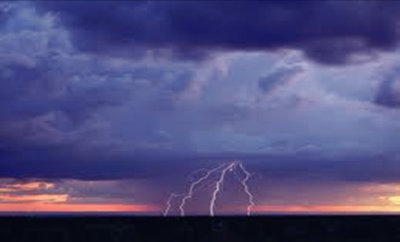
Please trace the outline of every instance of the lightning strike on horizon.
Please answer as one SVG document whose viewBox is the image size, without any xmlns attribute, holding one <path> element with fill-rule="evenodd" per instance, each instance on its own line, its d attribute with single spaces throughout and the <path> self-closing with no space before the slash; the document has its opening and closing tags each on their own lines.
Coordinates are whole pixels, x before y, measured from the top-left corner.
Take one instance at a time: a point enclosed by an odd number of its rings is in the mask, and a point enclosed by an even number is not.
<svg viewBox="0 0 400 242">
<path fill-rule="evenodd" d="M 255 205 L 254 200 L 254 196 L 250 191 L 247 182 L 251 177 L 251 173 L 247 171 L 241 162 L 237 161 L 234 161 L 227 164 L 223 164 L 217 167 L 210 170 L 203 168 L 196 171 L 194 173 L 205 170 L 207 172 L 202 176 L 190 184 L 189 190 L 186 195 L 182 194 L 177 194 L 173 193 L 168 197 L 166 208 L 163 214 L 165 216 L 167 216 L 171 208 L 171 204 L 173 199 L 177 197 L 182 196 L 183 197 L 179 206 L 180 215 L 185 217 L 185 207 L 188 200 L 192 198 L 197 187 L 202 183 L 208 180 L 215 173 L 219 174 L 218 178 L 215 184 L 209 206 L 209 212 L 210 216 L 215 216 L 215 208 L 217 197 L 220 192 L 224 182 L 227 172 L 234 172 L 239 181 L 243 187 L 244 191 L 248 197 L 247 216 L 251 215 L 251 208 Z M 237 174 L 237 170 L 239 170 L 244 174 L 244 178 L 242 178 Z"/>
<path fill-rule="evenodd" d="M 210 177 L 210 175 L 222 168 L 225 165 L 220 165 L 222 166 L 219 166 L 206 172 L 206 174 L 195 181 L 190 185 L 189 191 L 185 197 L 184 196 L 179 207 L 180 212 L 181 216 L 185 216 L 184 206 L 185 206 L 187 200 L 192 198 L 195 187 L 203 181 Z"/>
<path fill-rule="evenodd" d="M 167 201 L 167 205 L 166 208 L 163 213 L 163 216 L 167 216 L 169 211 L 170 211 L 171 207 L 171 203 L 173 199 L 179 196 L 180 195 L 174 194 L 176 193 L 171 193 Z"/>
<path fill-rule="evenodd" d="M 251 214 L 251 210 L 254 205 L 255 205 L 254 201 L 254 197 L 252 193 L 250 191 L 247 183 L 251 176 L 251 175 L 244 167 L 242 163 L 239 163 L 239 167 L 243 172 L 245 175 L 245 176 L 241 181 L 241 183 L 243 187 L 245 192 L 248 196 L 249 205 L 247 207 L 247 215 L 250 216 Z"/>
<path fill-rule="evenodd" d="M 225 176 L 227 171 L 231 171 L 232 172 L 234 167 L 237 165 L 236 162 L 233 162 L 223 169 L 219 178 L 216 183 L 215 189 L 212 194 L 212 198 L 210 202 L 210 208 L 209 206 L 210 216 L 215 216 L 215 204 L 217 197 L 218 194 L 224 181 Z"/>
</svg>

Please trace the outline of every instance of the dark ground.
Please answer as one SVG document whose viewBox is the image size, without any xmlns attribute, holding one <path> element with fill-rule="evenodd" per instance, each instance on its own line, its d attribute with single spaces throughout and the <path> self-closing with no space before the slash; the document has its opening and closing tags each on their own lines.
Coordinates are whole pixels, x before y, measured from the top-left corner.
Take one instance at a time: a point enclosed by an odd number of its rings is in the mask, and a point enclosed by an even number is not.
<svg viewBox="0 0 400 242">
<path fill-rule="evenodd" d="M 85 217 L 60 217 L 24 216 L 22 217 L 0 217 L 0 242 L 14 241 L 35 242 L 76 242 L 80 241 L 91 242 L 215 242 L 235 242 L 239 241 L 248 242 L 264 241 L 273 242 L 277 241 L 284 242 L 362 242 L 375 241 L 379 242 L 394 241 L 400 241 L 400 216 L 282 216 L 248 217 L 188 217 L 184 218 L 174 217 L 157 217 L 97 216 Z"/>
</svg>

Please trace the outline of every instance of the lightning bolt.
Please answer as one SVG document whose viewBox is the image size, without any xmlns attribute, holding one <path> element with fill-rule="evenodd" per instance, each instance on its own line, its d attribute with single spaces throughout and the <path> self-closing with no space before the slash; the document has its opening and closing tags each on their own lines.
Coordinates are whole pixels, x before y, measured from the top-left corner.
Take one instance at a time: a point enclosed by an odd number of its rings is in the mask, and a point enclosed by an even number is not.
<svg viewBox="0 0 400 242">
<path fill-rule="evenodd" d="M 205 175 L 201 177 L 197 180 L 192 183 L 191 184 L 188 192 L 186 196 L 184 196 L 179 207 L 180 212 L 181 216 L 185 216 L 185 213 L 184 208 L 186 204 L 187 200 L 191 199 L 193 196 L 194 191 L 197 185 L 201 183 L 203 181 L 209 178 L 212 174 L 225 166 L 226 165 L 222 165 L 220 166 L 215 168 L 207 171 Z"/>
<path fill-rule="evenodd" d="M 173 199 L 176 199 L 174 198 L 179 197 L 179 195 L 174 193 L 171 193 L 167 201 L 167 204 L 165 209 L 163 213 L 163 216 L 167 216 L 170 210 L 172 205 L 171 204 Z"/>
<path fill-rule="evenodd" d="M 252 193 L 250 191 L 247 183 L 251 176 L 251 175 L 244 167 L 242 163 L 238 163 L 240 164 L 238 165 L 241 170 L 245 175 L 245 176 L 241 181 L 241 183 L 243 187 L 245 192 L 248 196 L 249 205 L 247 207 L 247 215 L 250 216 L 251 214 L 251 210 L 254 205 L 255 205 L 254 201 L 254 197 Z"/>
<path fill-rule="evenodd" d="M 228 172 L 234 172 L 248 198 L 247 215 L 251 215 L 251 208 L 255 205 L 254 200 L 254 195 L 249 191 L 248 181 L 251 177 L 251 173 L 246 170 L 243 164 L 239 161 L 231 161 L 233 162 L 223 164 L 215 168 L 209 170 L 203 168 L 196 171 L 191 174 L 197 173 L 201 171 L 207 172 L 202 176 L 190 184 L 189 189 L 186 195 L 180 194 L 171 193 L 167 201 L 165 210 L 162 215 L 167 216 L 171 208 L 173 199 L 181 196 L 183 197 L 179 205 L 180 216 L 185 216 L 185 208 L 187 201 L 191 199 L 199 185 L 203 183 L 214 179 L 213 174 L 219 174 L 218 178 L 215 182 L 214 191 L 213 189 L 212 195 L 209 206 L 209 212 L 210 216 L 215 216 L 216 203 L 218 195 L 221 191 L 225 178 Z M 244 176 L 239 176 L 237 172 L 239 170 Z"/>
<path fill-rule="evenodd" d="M 236 162 L 233 162 L 227 166 L 223 169 L 217 182 L 214 190 L 212 194 L 212 199 L 211 199 L 209 208 L 210 214 L 211 216 L 215 216 L 215 204 L 217 197 L 217 196 L 220 191 L 222 185 L 224 181 L 226 173 L 229 171 L 233 171 L 234 167 L 236 166 Z"/>
</svg>

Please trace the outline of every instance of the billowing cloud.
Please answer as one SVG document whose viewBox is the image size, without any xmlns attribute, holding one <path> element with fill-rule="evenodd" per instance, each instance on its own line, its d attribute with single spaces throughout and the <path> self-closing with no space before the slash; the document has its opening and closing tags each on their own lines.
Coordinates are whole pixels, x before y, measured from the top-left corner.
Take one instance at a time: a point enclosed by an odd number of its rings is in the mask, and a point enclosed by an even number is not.
<svg viewBox="0 0 400 242">
<path fill-rule="evenodd" d="M 397 46 L 399 38 L 398 33 L 398 10 L 400 6 L 397 2 L 348 2 L 326 1 L 292 3 L 272 1 L 258 2 L 227 2 L 205 1 L 175 2 L 129 2 L 88 4 L 81 2 L 66 2 L 41 2 L 37 4 L 42 10 L 51 12 L 60 16 L 62 21 L 72 33 L 76 44 L 80 49 L 94 53 L 105 53 L 123 56 L 138 56 L 149 50 L 156 55 L 169 53 L 176 57 L 197 58 L 211 54 L 215 51 L 236 50 L 258 50 L 297 49 L 302 51 L 312 60 L 326 64 L 340 64 L 360 60 L 360 56 L 368 57 L 377 52 L 391 50 Z"/>
</svg>

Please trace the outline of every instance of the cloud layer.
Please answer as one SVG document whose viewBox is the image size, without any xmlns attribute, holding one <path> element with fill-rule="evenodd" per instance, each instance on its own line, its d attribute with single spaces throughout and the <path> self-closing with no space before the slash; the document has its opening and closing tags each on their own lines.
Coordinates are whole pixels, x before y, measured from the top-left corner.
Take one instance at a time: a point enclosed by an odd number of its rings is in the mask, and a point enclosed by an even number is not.
<svg viewBox="0 0 400 242">
<path fill-rule="evenodd" d="M 114 196 L 126 201 L 140 193 L 142 203 L 147 199 L 158 202 L 171 190 L 184 190 L 184 185 L 192 171 L 202 167 L 211 167 L 226 160 L 239 159 L 262 180 L 258 189 L 261 193 L 265 184 L 288 186 L 299 181 L 305 187 L 316 182 L 332 187 L 338 184 L 397 183 L 400 176 L 397 134 L 400 130 L 398 63 L 396 2 L 336 2 L 324 1 L 290 5 L 276 2 L 254 2 L 247 4 L 236 2 L 125 2 L 88 4 L 81 2 L 31 2 L 6 3 L 0 5 L 0 67 L 0 177 L 15 179 L 16 184 L 25 179 L 37 179 L 78 190 L 72 196 L 79 200 L 94 195 L 84 187 L 91 181 L 101 184 L 96 188 L 102 198 L 114 189 Z M 140 189 L 122 196 L 116 186 L 145 187 L 150 184 L 153 189 Z M 7 183 L 0 189 L 15 189 Z M 113 185 L 100 185 L 109 180 Z M 23 190 L 24 195 L 37 195 Z"/>
<path fill-rule="evenodd" d="M 61 2 L 53 3 L 39 1 L 38 5 L 46 11 L 50 10 L 60 15 L 62 21 L 73 34 L 74 42 L 80 49 L 94 53 L 133 56 L 142 54 L 143 50 L 156 50 L 155 54 L 169 53 L 176 57 L 192 59 L 207 56 L 215 51 L 234 50 L 242 50 L 265 51 L 285 48 L 301 50 L 311 59 L 317 62 L 327 64 L 342 64 L 358 60 L 363 56 L 370 56 L 377 52 L 392 50 L 398 45 L 399 36 L 398 29 L 398 12 L 400 5 L 395 2 L 346 2 L 330 1 L 292 2 L 268 1 L 242 2 L 195 1 L 185 2 L 129 2 L 88 4 L 81 2 Z"/>
</svg>

